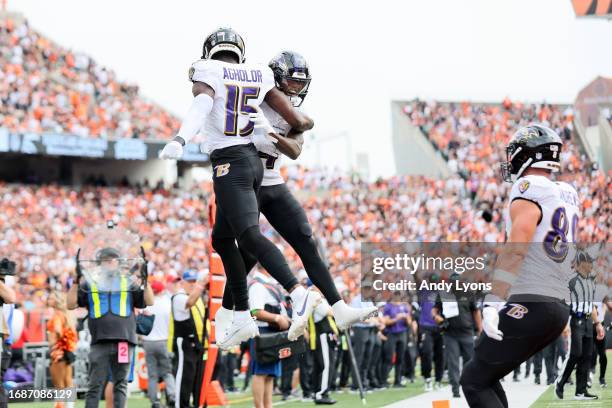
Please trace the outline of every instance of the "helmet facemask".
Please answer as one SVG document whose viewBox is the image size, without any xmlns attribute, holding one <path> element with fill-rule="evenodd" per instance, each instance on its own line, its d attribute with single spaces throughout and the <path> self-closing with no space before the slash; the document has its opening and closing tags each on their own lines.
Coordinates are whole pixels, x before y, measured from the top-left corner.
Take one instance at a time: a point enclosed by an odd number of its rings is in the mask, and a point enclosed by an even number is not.
<svg viewBox="0 0 612 408">
<path fill-rule="evenodd" d="M 552 172 L 560 172 L 559 156 L 562 145 L 559 143 L 550 143 L 541 145 L 536 148 L 524 147 L 511 142 L 506 149 L 507 161 L 500 164 L 502 179 L 507 182 L 512 183 L 522 176 L 527 169 L 532 168 L 538 168 L 548 170 Z"/>
<path fill-rule="evenodd" d="M 299 107 L 303 102 L 307 94 L 311 79 L 305 76 L 300 75 L 300 73 L 294 73 L 292 77 L 286 76 L 282 77 L 280 81 L 277 81 L 276 86 L 289 97 L 294 107 Z"/>
</svg>

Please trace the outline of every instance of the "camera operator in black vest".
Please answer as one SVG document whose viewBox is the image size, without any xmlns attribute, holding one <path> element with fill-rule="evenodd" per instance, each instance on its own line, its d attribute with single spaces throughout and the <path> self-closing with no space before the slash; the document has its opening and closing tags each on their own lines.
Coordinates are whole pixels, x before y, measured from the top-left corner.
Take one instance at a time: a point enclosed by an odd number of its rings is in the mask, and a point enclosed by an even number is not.
<svg viewBox="0 0 612 408">
<path fill-rule="evenodd" d="M 9 334 L 9 330 L 7 323 L 4 319 L 4 314 L 0 313 L 0 335 L 1 339 L 0 344 L 1 356 L 0 379 L 0 408 L 4 408 L 8 406 L 8 400 L 6 392 L 3 385 L 3 377 L 11 357 L 10 349 L 4 344 Z M 14 290 L 5 283 L 5 276 L 15 276 L 15 263 L 4 257 L 0 262 L 0 312 L 1 310 L 3 304 L 14 304 L 16 297 Z"/>
</svg>

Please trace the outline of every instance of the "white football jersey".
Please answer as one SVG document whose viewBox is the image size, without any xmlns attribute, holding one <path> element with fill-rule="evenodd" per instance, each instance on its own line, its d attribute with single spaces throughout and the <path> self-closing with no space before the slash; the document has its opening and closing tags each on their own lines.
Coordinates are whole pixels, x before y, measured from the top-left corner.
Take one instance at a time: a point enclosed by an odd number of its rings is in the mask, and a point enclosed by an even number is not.
<svg viewBox="0 0 612 408">
<path fill-rule="evenodd" d="M 519 178 L 513 185 L 510 194 L 510 203 L 519 198 L 533 202 L 540 208 L 542 217 L 538 225 L 527 254 L 524 260 L 521 271 L 516 281 L 510 290 L 510 294 L 532 294 L 548 296 L 566 300 L 569 294 L 568 283 L 571 272 L 571 265 L 575 255 L 573 245 L 565 245 L 564 242 L 573 243 L 577 235 L 576 230 L 580 211 L 579 207 L 580 203 L 576 190 L 568 184 L 563 182 L 555 182 L 543 176 L 535 175 L 530 175 Z M 512 225 L 508 207 L 506 211 L 506 231 L 510 232 Z"/>
<path fill-rule="evenodd" d="M 282 153 L 276 148 L 273 154 L 266 153 L 268 157 L 262 157 L 262 161 L 264 166 L 264 174 L 262 182 L 262 186 L 269 186 L 281 184 L 285 182 L 280 172 Z M 264 102 L 260 108 L 266 117 L 270 124 L 278 134 L 285 136 L 289 133 L 291 126 L 275 111 Z M 259 132 L 264 130 L 255 130 Z"/>
<path fill-rule="evenodd" d="M 238 145 L 251 143 L 251 135 L 254 129 L 254 124 L 249 120 L 248 113 L 255 113 L 263 101 L 266 95 L 275 85 L 273 73 L 268 66 L 260 64 L 234 64 L 216 60 L 200 60 L 191 65 L 189 72 L 189 79 L 194 82 L 203 82 L 210 86 L 215 92 L 213 107 L 207 119 L 204 131 L 209 153 L 217 149 Z"/>
</svg>

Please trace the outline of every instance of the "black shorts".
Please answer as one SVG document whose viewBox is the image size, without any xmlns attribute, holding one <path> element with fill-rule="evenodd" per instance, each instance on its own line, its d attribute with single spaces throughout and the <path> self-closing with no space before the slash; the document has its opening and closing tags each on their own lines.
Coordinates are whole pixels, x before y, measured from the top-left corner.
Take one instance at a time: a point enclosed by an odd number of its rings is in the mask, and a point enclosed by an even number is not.
<svg viewBox="0 0 612 408">
<path fill-rule="evenodd" d="M 516 295 L 510 297 L 505 306 L 499 313 L 499 329 L 504 333 L 502 342 L 492 339 L 483 333 L 478 340 L 475 347 L 475 360 L 480 361 L 486 366 L 491 367 L 493 372 L 479 374 L 483 375 L 490 374 L 496 379 L 501 378 L 519 366 L 523 362 L 557 338 L 561 333 L 567 324 L 569 315 L 569 307 L 561 300 L 533 295 Z"/>
<path fill-rule="evenodd" d="M 253 144 L 240 145 L 214 150 L 211 155 L 211 160 L 213 171 L 213 182 L 216 204 L 216 213 L 215 224 L 213 228 L 213 235 L 220 238 L 238 238 L 247 229 L 258 224 L 259 213 L 258 202 L 258 194 L 263 176 L 263 165 Z"/>
</svg>

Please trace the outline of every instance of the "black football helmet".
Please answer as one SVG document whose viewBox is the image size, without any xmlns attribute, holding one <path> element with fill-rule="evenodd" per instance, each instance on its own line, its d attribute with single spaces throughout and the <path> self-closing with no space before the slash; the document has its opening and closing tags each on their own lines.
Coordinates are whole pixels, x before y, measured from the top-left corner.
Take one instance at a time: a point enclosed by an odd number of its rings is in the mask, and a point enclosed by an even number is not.
<svg viewBox="0 0 612 408">
<path fill-rule="evenodd" d="M 514 182 L 529 168 L 543 168 L 557 173 L 560 169 L 560 155 L 563 143 L 558 134 L 553 130 L 545 126 L 538 124 L 531 124 L 521 128 L 514 134 L 506 149 L 508 161 L 501 163 L 502 178 L 508 182 Z"/>
<path fill-rule="evenodd" d="M 291 98 L 293 105 L 297 107 L 301 105 L 307 94 L 311 79 L 309 67 L 304 57 L 298 53 L 291 51 L 282 51 L 269 61 L 269 67 L 273 70 L 275 81 L 277 87 Z"/>
<path fill-rule="evenodd" d="M 243 39 L 237 32 L 230 28 L 219 28 L 208 36 L 203 45 L 203 50 L 202 59 L 210 59 L 215 54 L 219 52 L 224 51 L 235 53 L 240 63 L 244 62 L 245 58 L 245 47 Z"/>
</svg>

